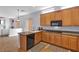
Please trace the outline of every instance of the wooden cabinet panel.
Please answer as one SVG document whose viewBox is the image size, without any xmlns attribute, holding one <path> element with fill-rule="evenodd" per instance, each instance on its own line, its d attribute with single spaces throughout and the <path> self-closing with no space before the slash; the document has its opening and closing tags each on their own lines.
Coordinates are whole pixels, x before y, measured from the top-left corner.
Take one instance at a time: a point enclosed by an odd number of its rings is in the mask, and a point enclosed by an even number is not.
<svg viewBox="0 0 79 59">
<path fill-rule="evenodd" d="M 41 26 L 45 26 L 46 21 L 45 20 L 45 14 L 41 14 L 40 17 L 40 24 Z"/>
<path fill-rule="evenodd" d="M 69 42 L 69 47 L 70 49 L 77 50 L 77 37 L 75 36 L 68 36 Z"/>
<path fill-rule="evenodd" d="M 68 35 L 62 35 L 62 46 L 66 48 L 69 48 L 69 42 Z"/>
<path fill-rule="evenodd" d="M 61 10 L 57 11 L 55 13 L 55 20 L 62 20 L 62 14 Z"/>
<path fill-rule="evenodd" d="M 42 32 L 42 41 L 46 42 L 50 42 L 49 37 L 49 32 Z"/>
<path fill-rule="evenodd" d="M 45 16 L 45 24 L 46 26 L 50 26 L 50 20 L 51 22 L 50 13 L 46 13 Z"/>
<path fill-rule="evenodd" d="M 38 32 L 36 33 L 35 34 L 35 44 L 39 43 L 41 40 L 41 36 L 42 32 Z"/>
<path fill-rule="evenodd" d="M 61 37 L 61 33 L 54 33 L 54 37 L 55 43 L 56 45 L 61 46 L 62 44 Z"/>
<path fill-rule="evenodd" d="M 79 51 L 79 37 L 76 39 L 78 39 L 77 44 L 77 51 Z"/>
<path fill-rule="evenodd" d="M 62 10 L 62 18 L 63 26 L 68 26 L 72 25 L 71 20 L 71 9 L 64 9 L 66 10 Z"/>
<path fill-rule="evenodd" d="M 51 44 L 55 44 L 54 33 L 55 32 L 50 32 L 49 35 L 49 39 Z"/>
<path fill-rule="evenodd" d="M 51 21 L 55 20 L 55 12 L 51 12 L 50 15 L 51 13 L 50 17 Z"/>
<path fill-rule="evenodd" d="M 68 49 L 77 50 L 77 36 L 67 35 L 62 35 L 62 46 L 68 48 Z"/>
<path fill-rule="evenodd" d="M 22 35 L 20 35 L 20 49 L 24 51 L 28 50 L 27 49 L 27 44 L 26 46 L 27 42 L 27 37 Z"/>
<path fill-rule="evenodd" d="M 78 27 L 79 23 L 79 7 L 76 7 L 72 8 L 72 23 L 73 25 L 77 25 Z"/>
</svg>

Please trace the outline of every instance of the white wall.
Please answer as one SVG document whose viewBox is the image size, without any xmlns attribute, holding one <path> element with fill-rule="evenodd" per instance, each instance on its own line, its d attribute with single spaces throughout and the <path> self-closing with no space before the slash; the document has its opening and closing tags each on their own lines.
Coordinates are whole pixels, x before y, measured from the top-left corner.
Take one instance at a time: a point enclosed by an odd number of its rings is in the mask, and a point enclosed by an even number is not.
<svg viewBox="0 0 79 59">
<path fill-rule="evenodd" d="M 36 13 L 32 13 L 31 16 L 33 20 L 33 29 L 35 30 L 39 29 L 37 28 L 40 27 L 40 12 L 34 12 Z"/>
<path fill-rule="evenodd" d="M 23 28 L 23 31 L 28 31 L 28 22 L 29 18 L 32 18 L 33 22 L 32 26 L 33 24 L 33 29 L 36 30 L 40 25 L 40 12 L 36 12 L 26 15 L 20 17 L 21 24 L 21 28 Z"/>
</svg>

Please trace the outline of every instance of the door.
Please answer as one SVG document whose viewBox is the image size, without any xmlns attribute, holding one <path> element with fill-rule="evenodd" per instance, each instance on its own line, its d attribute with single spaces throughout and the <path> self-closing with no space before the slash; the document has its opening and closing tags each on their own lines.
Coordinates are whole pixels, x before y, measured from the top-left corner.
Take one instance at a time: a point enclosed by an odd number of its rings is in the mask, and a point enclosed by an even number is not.
<svg viewBox="0 0 79 59">
<path fill-rule="evenodd" d="M 29 18 L 28 23 L 28 29 L 31 30 L 32 30 L 32 18 Z"/>
<path fill-rule="evenodd" d="M 15 21 L 16 27 L 16 28 L 20 28 L 20 21 L 18 20 L 19 21 Z"/>
</svg>

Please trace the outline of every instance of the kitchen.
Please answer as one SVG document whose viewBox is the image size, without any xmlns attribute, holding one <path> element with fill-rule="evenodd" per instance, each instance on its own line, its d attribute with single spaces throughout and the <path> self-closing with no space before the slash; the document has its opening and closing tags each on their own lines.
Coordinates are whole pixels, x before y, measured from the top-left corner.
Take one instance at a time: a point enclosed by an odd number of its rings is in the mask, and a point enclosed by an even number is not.
<svg viewBox="0 0 79 59">
<path fill-rule="evenodd" d="M 31 8 L 33 9 L 29 10 L 33 12 L 31 14 L 30 12 L 27 16 L 26 14 L 24 15 L 19 16 L 20 14 L 21 13 L 25 13 L 26 11 L 21 8 L 22 10 L 19 9 L 16 9 L 16 14 L 17 18 L 13 18 L 13 19 L 10 18 L 11 23 L 12 21 L 11 25 L 13 25 L 9 27 L 11 27 L 10 29 L 10 33 L 8 35 L 12 37 L 17 36 L 18 36 L 18 45 L 19 47 L 17 48 L 20 53 L 20 51 L 25 52 L 50 52 L 48 51 L 53 52 L 73 52 L 77 51 L 78 53 L 79 49 L 79 24 L 78 20 L 79 16 L 79 6 L 66 7 L 60 6 L 55 6 L 40 10 L 37 10 L 42 7 L 30 7 L 29 6 L 27 7 L 28 9 Z M 15 25 L 16 21 L 17 23 L 19 24 Z M 18 10 L 19 10 L 21 11 L 19 11 L 20 13 L 18 13 Z M 12 8 L 14 7 L 10 7 L 8 8 Z M 5 36 L 1 36 L 2 38 Z M 35 8 L 37 9 L 35 10 L 34 8 Z M 25 8 L 27 8 L 25 7 L 23 7 Z M 20 23 L 18 23 L 19 21 Z"/>
<path fill-rule="evenodd" d="M 40 17 L 40 25 L 41 25 L 40 29 L 41 31 L 40 32 L 36 31 L 39 33 L 35 33 L 36 37 L 35 35 L 35 42 L 34 40 L 35 44 L 32 45 L 35 45 L 40 43 L 38 42 L 43 42 L 53 45 L 67 49 L 69 50 L 67 51 L 79 51 L 79 42 L 78 38 L 79 38 L 78 34 L 79 30 L 79 24 L 78 20 L 79 16 L 78 17 L 79 13 L 79 7 L 77 6 L 73 7 L 60 10 L 59 8 L 59 10 L 56 8 L 57 11 L 45 13 L 46 14 L 41 14 Z M 20 40 L 22 40 L 22 38 L 23 35 L 27 37 L 23 38 L 23 39 L 27 39 L 25 43 L 26 43 L 29 43 L 27 41 L 29 40 L 27 35 L 31 33 L 27 32 L 25 33 L 20 33 Z M 27 45 L 26 47 L 26 44 L 25 45 L 26 48 L 22 48 L 24 47 L 24 45 L 21 44 L 24 44 L 24 42 L 19 42 L 21 43 L 20 47 L 21 46 L 20 48 L 21 48 L 25 51 L 29 50 L 28 49 L 28 44 Z M 37 34 L 40 33 L 39 35 Z M 46 48 L 49 49 L 51 48 Z"/>
</svg>

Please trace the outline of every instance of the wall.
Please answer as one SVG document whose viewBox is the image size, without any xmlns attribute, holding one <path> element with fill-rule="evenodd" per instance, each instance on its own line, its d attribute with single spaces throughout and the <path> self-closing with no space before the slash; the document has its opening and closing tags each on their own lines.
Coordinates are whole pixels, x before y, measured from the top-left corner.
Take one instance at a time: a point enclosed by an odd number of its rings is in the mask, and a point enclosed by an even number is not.
<svg viewBox="0 0 79 59">
<path fill-rule="evenodd" d="M 33 21 L 33 23 L 32 25 L 34 26 L 32 26 L 35 31 L 40 25 L 40 12 L 35 12 L 27 15 L 25 15 L 20 17 L 21 24 L 21 28 L 23 28 L 23 31 L 28 31 L 28 21 L 31 17 Z"/>
<path fill-rule="evenodd" d="M 35 30 L 39 29 L 37 28 L 40 27 L 40 12 L 35 12 L 37 13 L 32 13 L 31 16 L 33 20 L 33 29 Z"/>
</svg>

